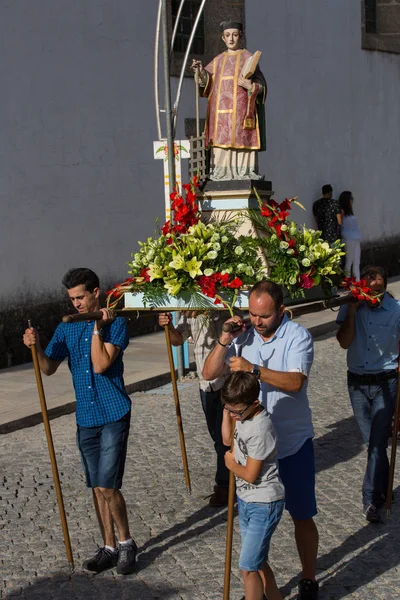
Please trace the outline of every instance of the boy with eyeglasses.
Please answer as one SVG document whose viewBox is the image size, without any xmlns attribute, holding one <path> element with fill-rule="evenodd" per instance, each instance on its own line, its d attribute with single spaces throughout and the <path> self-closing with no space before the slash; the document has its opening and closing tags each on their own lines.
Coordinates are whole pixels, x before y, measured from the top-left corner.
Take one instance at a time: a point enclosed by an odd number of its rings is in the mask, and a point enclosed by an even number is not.
<svg viewBox="0 0 400 600">
<path fill-rule="evenodd" d="M 270 416 L 259 401 L 260 385 L 256 376 L 239 370 L 230 374 L 226 381 L 221 393 L 221 399 L 224 410 L 222 426 L 223 443 L 229 446 L 231 437 L 232 418 L 235 422 L 234 437 L 234 451 L 225 452 L 225 461 L 227 468 L 234 473 L 236 480 L 236 491 L 238 499 L 239 518 L 242 543 L 239 565 L 241 570 L 245 589 L 245 595 L 242 600 L 282 600 L 282 596 L 277 586 L 273 572 L 267 561 L 271 537 L 280 520 L 284 505 L 284 489 L 279 477 L 277 459 L 276 435 Z"/>
</svg>

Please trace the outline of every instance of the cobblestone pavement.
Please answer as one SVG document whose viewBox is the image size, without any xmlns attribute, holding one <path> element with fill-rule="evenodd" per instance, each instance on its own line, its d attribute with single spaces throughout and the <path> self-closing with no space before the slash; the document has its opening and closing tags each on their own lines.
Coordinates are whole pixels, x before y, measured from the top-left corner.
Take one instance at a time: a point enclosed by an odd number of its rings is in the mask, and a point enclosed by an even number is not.
<svg viewBox="0 0 400 600">
<path fill-rule="evenodd" d="M 43 425 L 0 436 L 2 472 L 0 515 L 1 543 L 1 598 L 19 597 L 39 600 L 78 599 L 195 600 L 222 598 L 226 525 L 226 510 L 208 509 L 206 497 L 213 485 L 214 455 L 199 402 L 196 381 L 181 385 L 182 412 L 193 490 L 191 497 L 186 492 L 181 464 L 172 393 L 169 386 L 133 396 L 133 416 L 124 490 L 134 535 L 139 547 L 138 571 L 130 576 L 121 577 L 112 571 L 94 576 L 80 570 L 79 566 L 100 541 L 90 495 L 85 487 L 74 439 L 75 424 L 73 414 L 51 421 L 76 565 L 75 573 L 71 575 L 66 561 Z M 399 506 L 395 503 L 390 521 L 383 525 L 368 525 L 362 517 L 360 491 L 366 454 L 351 414 L 345 383 L 345 353 L 340 350 L 335 339 L 331 337 L 316 340 L 316 357 L 310 384 L 310 395 L 316 431 L 317 487 L 319 506 L 317 521 L 320 533 L 319 580 L 321 584 L 320 600 L 338 600 L 342 598 L 391 600 L 400 597 L 400 547 Z M 289 518 L 285 515 L 272 541 L 270 559 L 285 598 L 294 598 L 299 566 Z M 239 545 L 238 524 L 235 519 L 231 600 L 238 600 L 243 594 L 237 566 Z"/>
</svg>

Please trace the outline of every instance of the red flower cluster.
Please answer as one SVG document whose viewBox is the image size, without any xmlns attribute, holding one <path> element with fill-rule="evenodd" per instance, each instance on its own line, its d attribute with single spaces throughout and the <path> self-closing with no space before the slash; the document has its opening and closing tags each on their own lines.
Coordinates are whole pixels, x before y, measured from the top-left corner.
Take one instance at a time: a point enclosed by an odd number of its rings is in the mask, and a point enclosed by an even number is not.
<svg viewBox="0 0 400 600">
<path fill-rule="evenodd" d="M 273 199 L 269 200 L 269 204 L 264 203 L 261 210 L 261 215 L 266 217 L 268 226 L 274 230 L 278 238 L 284 241 L 289 241 L 289 248 L 295 248 L 295 241 L 289 238 L 289 234 L 281 229 L 284 224 L 286 225 L 287 217 L 289 216 L 291 208 L 291 200 L 286 198 L 284 201 L 279 204 Z"/>
<path fill-rule="evenodd" d="M 348 277 L 344 279 L 342 284 L 345 289 L 350 291 L 354 298 L 358 300 L 367 300 L 373 304 L 378 304 L 379 298 L 370 287 L 369 288 L 364 278 L 358 281 L 353 277 Z"/>
<path fill-rule="evenodd" d="M 176 190 L 170 194 L 171 202 L 171 208 L 174 212 L 174 225 L 169 221 L 166 222 L 162 228 L 162 233 L 165 237 L 169 233 L 182 234 L 187 233 L 189 227 L 196 224 L 199 220 L 198 205 L 196 201 L 196 189 L 199 185 L 197 176 L 194 177 L 190 184 L 184 184 L 183 188 L 185 192 L 185 198 Z"/>
<path fill-rule="evenodd" d="M 220 272 L 219 272 L 209 276 L 200 276 L 197 280 L 201 289 L 202 293 L 207 296 L 214 298 L 217 294 L 217 286 L 219 283 L 222 287 L 232 289 L 239 289 L 243 284 L 242 280 L 238 277 L 236 277 L 229 282 L 230 276 L 228 273 L 222 275 Z M 222 303 L 217 297 L 215 304 Z"/>
<path fill-rule="evenodd" d="M 313 279 L 311 278 L 309 274 L 300 274 L 299 279 L 300 287 L 304 289 L 311 289 L 314 285 L 315 284 Z"/>
</svg>

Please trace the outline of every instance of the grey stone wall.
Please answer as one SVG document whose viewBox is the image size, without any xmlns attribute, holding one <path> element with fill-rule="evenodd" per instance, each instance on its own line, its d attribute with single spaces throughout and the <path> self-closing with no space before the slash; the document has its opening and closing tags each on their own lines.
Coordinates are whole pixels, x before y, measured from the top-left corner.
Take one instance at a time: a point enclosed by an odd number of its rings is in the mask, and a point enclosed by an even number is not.
<svg viewBox="0 0 400 600">
<path fill-rule="evenodd" d="M 376 0 L 376 33 L 366 31 L 365 18 L 366 0 L 361 0 L 362 30 L 362 48 L 369 50 L 375 50 L 396 53 L 400 53 L 400 0 Z"/>
</svg>

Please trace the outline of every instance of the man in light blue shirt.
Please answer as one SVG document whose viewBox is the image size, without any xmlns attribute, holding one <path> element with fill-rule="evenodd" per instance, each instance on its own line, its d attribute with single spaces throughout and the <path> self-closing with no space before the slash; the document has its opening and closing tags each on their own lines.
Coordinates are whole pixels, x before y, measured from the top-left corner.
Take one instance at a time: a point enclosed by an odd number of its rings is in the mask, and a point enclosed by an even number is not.
<svg viewBox="0 0 400 600">
<path fill-rule="evenodd" d="M 248 371 L 259 379 L 261 384 L 261 402 L 270 414 L 277 433 L 279 473 L 285 488 L 285 505 L 294 522 L 296 541 L 302 565 L 302 578 L 299 583 L 299 593 L 296 600 L 318 600 L 318 584 L 316 580 L 316 562 L 318 546 L 318 533 L 313 518 L 317 512 L 315 494 L 315 468 L 312 438 L 314 434 L 307 394 L 307 382 L 313 359 L 313 343 L 310 333 L 298 324 L 289 320 L 284 311 L 283 296 L 280 286 L 265 280 L 254 285 L 249 295 L 249 311 L 252 327 L 245 332 L 240 317 L 234 317 L 226 322 L 236 324 L 243 332 L 235 339 L 235 333 L 223 332 L 205 362 L 203 373 L 204 379 L 211 380 L 219 376 L 225 371 Z"/>
<path fill-rule="evenodd" d="M 348 388 L 355 418 L 360 429 L 364 443 L 368 446 L 368 460 L 362 488 L 364 515 L 369 522 L 381 522 L 381 509 L 386 501 L 389 467 L 387 448 L 396 397 L 400 332 L 400 303 L 386 292 L 387 279 L 383 269 L 379 267 L 367 267 L 360 275 L 377 294 L 383 294 L 382 301 L 376 305 L 363 301 L 342 306 L 338 314 L 337 322 L 340 326 L 337 334 L 337 338 L 342 348 L 347 350 L 348 380 Z"/>
</svg>

